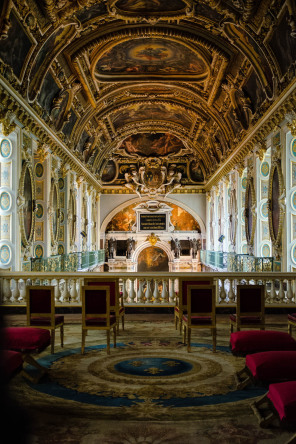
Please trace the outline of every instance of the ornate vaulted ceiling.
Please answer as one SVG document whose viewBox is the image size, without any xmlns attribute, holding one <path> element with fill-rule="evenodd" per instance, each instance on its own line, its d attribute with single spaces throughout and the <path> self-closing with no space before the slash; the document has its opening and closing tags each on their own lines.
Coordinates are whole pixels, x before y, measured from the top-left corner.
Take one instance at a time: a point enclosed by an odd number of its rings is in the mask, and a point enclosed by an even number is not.
<svg viewBox="0 0 296 444">
<path fill-rule="evenodd" d="M 295 79 L 296 41 L 296 9 L 294 0 L 77 0 L 46 0 L 42 2 L 34 0 L 4 0 L 0 24 L 2 39 L 0 43 L 1 74 L 25 99 L 51 130 L 55 132 L 68 150 L 64 157 L 65 164 L 75 161 L 82 163 L 103 190 L 134 190 L 125 186 L 130 168 L 138 170 L 150 160 L 169 171 L 170 167 L 179 174 L 181 186 L 178 190 L 194 191 L 203 190 L 212 177 L 236 155 L 239 160 L 238 148 L 251 131 Z M 55 149 L 55 144 L 45 138 L 39 149 Z"/>
</svg>

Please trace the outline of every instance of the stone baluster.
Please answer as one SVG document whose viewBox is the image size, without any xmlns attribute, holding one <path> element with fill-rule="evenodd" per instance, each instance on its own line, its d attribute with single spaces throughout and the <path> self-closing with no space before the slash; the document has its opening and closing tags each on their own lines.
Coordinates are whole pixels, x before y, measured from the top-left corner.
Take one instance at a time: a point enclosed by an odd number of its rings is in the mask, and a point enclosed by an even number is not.
<svg viewBox="0 0 296 444">
<path fill-rule="evenodd" d="M 174 283 L 175 280 L 173 279 L 169 279 L 169 301 L 170 303 L 174 303 L 175 302 L 175 298 Z"/>
<path fill-rule="evenodd" d="M 274 303 L 277 295 L 276 296 L 275 286 L 275 282 L 272 278 L 270 282 L 271 284 L 271 288 L 269 298 L 269 303 Z"/>
<path fill-rule="evenodd" d="M 139 279 L 138 282 L 137 299 L 138 302 L 145 303 L 146 299 L 144 292 L 144 288 L 145 280 L 141 279 Z"/>
<path fill-rule="evenodd" d="M 233 290 L 234 281 L 233 279 L 229 279 L 229 286 L 228 299 L 229 303 L 234 303 L 235 299 L 235 294 Z"/>
<path fill-rule="evenodd" d="M 161 296 L 160 294 L 158 285 L 159 281 L 155 279 L 154 282 L 154 288 L 153 295 L 155 304 L 156 303 L 160 303 L 161 301 Z"/>
<path fill-rule="evenodd" d="M 71 279 L 69 282 L 70 288 L 70 294 L 71 302 L 75 302 L 74 303 L 78 302 L 78 294 L 77 290 L 76 281 L 75 279 Z"/>
<path fill-rule="evenodd" d="M 225 278 L 221 278 L 221 282 L 220 295 L 220 301 L 218 302 L 222 303 L 225 302 L 226 298 L 225 283 Z"/>
<path fill-rule="evenodd" d="M 284 288 L 283 283 L 283 279 L 279 279 L 279 289 L 278 298 L 280 303 L 284 303 L 283 302 L 285 298 Z"/>
<path fill-rule="evenodd" d="M 287 282 L 287 291 L 286 295 L 287 299 L 287 303 L 291 303 L 293 299 L 293 294 L 292 290 L 291 279 L 288 279 Z"/>
<path fill-rule="evenodd" d="M 147 284 L 145 296 L 146 302 L 151 303 L 153 302 L 153 297 L 151 289 L 151 279 L 147 279 Z"/>
<path fill-rule="evenodd" d="M 122 294 L 123 300 L 124 302 L 128 302 L 128 298 L 127 285 L 127 279 L 123 278 L 122 283 Z"/>
<path fill-rule="evenodd" d="M 16 302 L 18 301 L 20 296 L 19 285 L 18 279 L 16 278 L 11 281 L 11 296 L 10 301 L 12 302 Z"/>
<path fill-rule="evenodd" d="M 135 301 L 136 297 L 136 293 L 135 291 L 134 284 L 136 279 L 135 278 L 131 278 L 130 281 L 130 289 L 129 298 L 130 302 L 137 302 Z"/>
<path fill-rule="evenodd" d="M 56 303 L 59 302 L 61 295 L 59 283 L 59 280 L 58 279 L 54 279 L 51 281 L 51 285 L 55 286 L 54 287 L 54 291 L 55 301 Z"/>
<path fill-rule="evenodd" d="M 2 281 L 2 301 L 0 302 L 5 303 L 6 303 L 10 301 L 11 297 L 11 280 L 9 279 L 4 278 Z"/>
<path fill-rule="evenodd" d="M 167 282 L 168 281 L 164 280 L 162 282 L 163 287 L 162 290 L 161 299 L 162 297 L 162 302 L 169 302 L 169 298 L 167 286 Z"/>
<path fill-rule="evenodd" d="M 20 279 L 19 283 L 19 287 L 20 295 L 18 301 L 20 302 L 25 300 L 26 292 L 26 282 L 22 279 Z"/>
</svg>

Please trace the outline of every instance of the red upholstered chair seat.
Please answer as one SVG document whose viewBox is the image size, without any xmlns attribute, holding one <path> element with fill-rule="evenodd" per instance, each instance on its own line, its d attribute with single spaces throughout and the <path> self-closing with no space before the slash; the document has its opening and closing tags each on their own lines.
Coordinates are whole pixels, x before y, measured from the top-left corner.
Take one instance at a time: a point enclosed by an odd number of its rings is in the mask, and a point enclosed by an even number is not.
<svg viewBox="0 0 296 444">
<path fill-rule="evenodd" d="M 23 363 L 23 359 L 21 353 L 19 352 L 8 350 L 3 350 L 2 353 L 2 361 L 1 363 L 2 371 L 1 373 L 8 379 L 12 377 L 15 373 L 22 369 Z"/>
<path fill-rule="evenodd" d="M 255 331 L 238 331 L 230 334 L 230 343 L 231 349 L 233 353 L 253 353 L 266 351 L 287 350 L 296 350 L 296 341 L 288 333 L 275 331 Z"/>
<path fill-rule="evenodd" d="M 106 326 L 107 324 L 107 319 L 102 317 L 103 318 L 96 317 L 94 318 L 89 318 L 85 320 L 85 325 L 90 326 Z M 114 315 L 110 315 L 109 320 L 110 318 L 110 325 L 116 323 L 116 316 Z"/>
<path fill-rule="evenodd" d="M 29 353 L 30 352 L 36 352 L 38 353 L 46 348 L 50 343 L 50 331 L 48 330 L 31 327 L 7 327 L 3 329 L 3 336 L 4 348 L 6 349 Z"/>
<path fill-rule="evenodd" d="M 277 381 L 296 380 L 296 351 L 269 351 L 265 352 L 257 353 L 246 356 L 246 366 L 251 372 L 254 378 L 261 381 Z"/>
<path fill-rule="evenodd" d="M 261 323 L 261 318 L 257 316 L 240 316 L 240 322 L 242 325 L 245 324 L 252 324 Z M 231 314 L 230 317 L 231 320 L 235 322 L 236 322 L 236 314 Z"/>
<path fill-rule="evenodd" d="M 44 326 L 50 326 L 51 324 L 51 318 L 49 317 L 31 317 L 30 320 L 30 325 L 35 326 L 33 325 Z M 60 315 L 55 315 L 55 325 L 58 325 L 64 322 L 64 316 Z"/>
<path fill-rule="evenodd" d="M 207 316 L 191 316 L 191 325 L 210 325 L 212 321 L 212 318 Z M 183 321 L 187 322 L 188 321 L 188 317 L 187 315 L 183 315 Z"/>
<path fill-rule="evenodd" d="M 288 314 L 288 320 L 293 321 L 291 322 L 296 322 L 296 313 L 292 313 L 294 314 Z"/>
<path fill-rule="evenodd" d="M 272 384 L 269 387 L 269 392 L 267 396 L 270 399 L 278 413 L 281 420 L 284 419 L 291 422 L 296 423 L 296 380 L 287 382 Z"/>
</svg>

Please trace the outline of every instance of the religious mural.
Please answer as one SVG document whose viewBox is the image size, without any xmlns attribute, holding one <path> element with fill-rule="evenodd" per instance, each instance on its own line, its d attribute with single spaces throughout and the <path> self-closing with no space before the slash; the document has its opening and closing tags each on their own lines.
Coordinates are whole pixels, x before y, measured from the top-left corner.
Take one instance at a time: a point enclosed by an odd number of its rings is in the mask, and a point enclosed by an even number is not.
<svg viewBox="0 0 296 444">
<path fill-rule="evenodd" d="M 184 146 L 183 142 L 176 137 L 168 133 L 164 133 L 150 134 L 144 133 L 146 134 L 138 134 L 130 136 L 126 139 L 125 139 L 120 148 L 125 150 L 127 154 L 132 155 L 136 154 L 143 157 L 152 157 L 167 156 L 171 154 L 177 154 Z"/>
<path fill-rule="evenodd" d="M 78 11 L 76 14 L 77 19 L 82 23 L 84 23 L 97 17 L 106 13 L 107 11 L 106 6 L 104 3 L 100 3 L 92 6 L 88 8 L 84 8 Z"/>
<path fill-rule="evenodd" d="M 201 232 L 198 222 L 194 219 L 192 215 L 182 208 L 174 204 L 165 202 L 165 204 L 172 207 L 171 222 L 174 227 L 175 231 L 194 231 Z M 139 203 L 128 206 L 116 214 L 108 224 L 105 232 L 112 231 L 131 231 L 133 226 L 136 222 L 136 214 L 134 209 Z"/>
<path fill-rule="evenodd" d="M 168 262 L 168 257 L 164 250 L 160 248 L 152 246 L 154 247 L 149 247 L 141 251 L 138 258 L 138 272 L 164 272 L 169 271 Z"/>
<path fill-rule="evenodd" d="M 186 75 L 193 75 L 198 78 L 200 76 L 206 77 L 208 70 L 207 66 L 205 62 L 198 53 L 176 42 L 164 39 L 152 38 L 147 43 L 147 39 L 142 38 L 123 42 L 118 44 L 104 54 L 99 60 L 96 66 L 96 73 L 100 78 L 100 75 L 131 75 L 140 75 L 147 74 L 151 76 L 167 74 L 175 76 Z"/>
<path fill-rule="evenodd" d="M 105 182 L 109 183 L 113 181 L 116 178 L 117 174 L 117 168 L 115 162 L 112 160 L 110 160 L 105 166 L 102 175 L 102 181 Z"/>
<path fill-rule="evenodd" d="M 117 8 L 123 11 L 130 12 L 138 13 L 160 12 L 174 12 L 183 9 L 187 5 L 181 0 L 170 0 L 169 2 L 166 0 L 118 0 L 115 4 Z"/>
<path fill-rule="evenodd" d="M 195 182 L 203 182 L 204 180 L 204 174 L 200 162 L 195 160 L 192 160 L 189 165 L 189 174 L 191 179 Z"/>
<path fill-rule="evenodd" d="M 20 77 L 22 69 L 28 54 L 32 45 L 31 41 L 27 35 L 24 30 L 14 13 L 11 13 L 9 18 L 11 25 L 8 32 L 8 36 L 5 40 L 5 44 L 2 43 L 0 46 L 0 57 L 4 62 L 12 67 L 14 74 L 18 77 Z"/>
<path fill-rule="evenodd" d="M 174 107 L 170 104 L 142 104 L 140 105 L 136 105 L 127 109 L 121 111 L 114 114 L 113 121 L 113 126 L 117 129 L 123 126 L 137 121 L 140 122 L 147 120 L 153 121 L 160 120 L 167 121 L 181 125 L 189 129 L 192 124 L 192 120 L 189 114 L 184 111 L 182 112 L 179 107 Z"/>
<path fill-rule="evenodd" d="M 200 227 L 198 223 L 193 217 L 192 215 L 182 208 L 174 204 L 168 204 L 173 208 L 171 218 L 171 222 L 174 227 L 175 231 L 196 231 L 201 232 Z"/>
<path fill-rule="evenodd" d="M 44 79 L 38 98 L 38 102 L 43 109 L 49 114 L 50 114 L 52 109 L 53 103 L 54 98 L 57 96 L 60 91 L 60 89 L 50 73 L 51 72 L 48 72 Z"/>
<path fill-rule="evenodd" d="M 277 59 L 282 75 L 284 75 L 292 64 L 295 63 L 296 57 L 296 38 L 291 36 L 291 28 L 287 25 L 289 16 L 287 11 L 283 16 L 270 41 L 269 44 Z"/>
</svg>

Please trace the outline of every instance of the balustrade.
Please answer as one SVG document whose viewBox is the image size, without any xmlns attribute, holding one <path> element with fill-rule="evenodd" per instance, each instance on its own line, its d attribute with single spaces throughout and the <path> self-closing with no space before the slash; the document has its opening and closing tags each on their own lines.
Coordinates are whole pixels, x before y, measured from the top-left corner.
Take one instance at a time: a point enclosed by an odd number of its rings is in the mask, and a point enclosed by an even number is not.
<svg viewBox="0 0 296 444">
<path fill-rule="evenodd" d="M 50 272 L 12 272 L 0 271 L 1 287 L 1 302 L 3 306 L 8 305 L 21 306 L 26 304 L 25 293 L 27 285 L 53 285 L 55 289 L 55 300 L 57 306 L 79 306 L 81 302 L 81 287 L 84 283 L 84 278 L 104 278 L 119 277 L 119 285 L 125 305 L 143 305 L 174 306 L 176 294 L 179 290 L 179 278 L 189 278 L 200 277 L 201 273 L 162 273 L 160 278 L 156 273 L 126 273 L 68 272 L 62 273 Z M 217 290 L 217 306 L 233 306 L 236 302 L 236 288 L 238 284 L 265 284 L 265 300 L 267 306 L 296 306 L 296 280 L 295 273 L 264 272 L 258 273 L 209 272 L 201 274 L 205 279 L 209 277 L 215 279 Z"/>
</svg>

